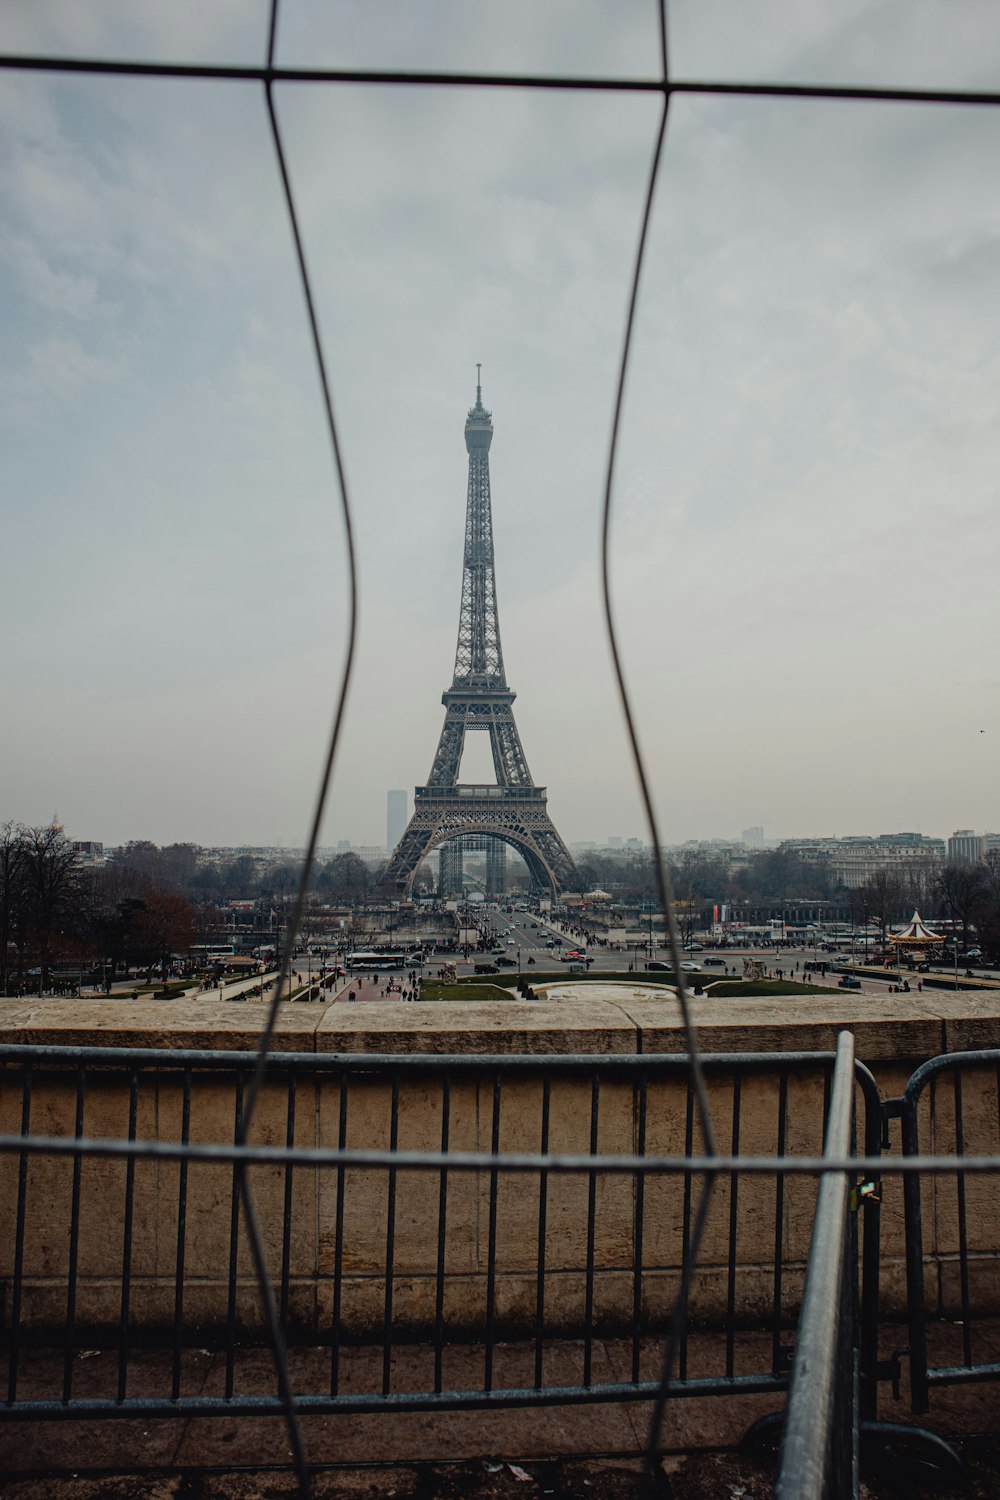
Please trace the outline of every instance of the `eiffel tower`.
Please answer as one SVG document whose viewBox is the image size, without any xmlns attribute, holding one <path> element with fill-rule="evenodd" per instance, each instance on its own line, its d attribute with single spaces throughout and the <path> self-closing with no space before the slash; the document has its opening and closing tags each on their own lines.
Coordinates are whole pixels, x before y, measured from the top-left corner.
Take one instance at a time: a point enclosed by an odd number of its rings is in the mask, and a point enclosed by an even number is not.
<svg viewBox="0 0 1000 1500">
<path fill-rule="evenodd" d="M 441 698 L 447 713 L 427 784 L 415 788 L 414 814 L 389 860 L 380 883 L 386 894 L 407 895 L 420 862 L 432 849 L 469 834 L 490 836 L 511 845 L 525 860 L 535 889 L 552 892 L 583 889 L 580 876 L 546 809 L 546 790 L 532 781 L 511 709 L 516 695 L 507 685 L 500 639 L 496 593 L 488 455 L 493 435 L 491 415 L 481 402 L 480 368 L 477 364 L 476 405 L 469 410 L 464 429 L 469 466 L 461 608 L 453 683 Z M 467 731 L 489 732 L 496 779 L 496 785 L 459 784 L 458 776 Z"/>
</svg>

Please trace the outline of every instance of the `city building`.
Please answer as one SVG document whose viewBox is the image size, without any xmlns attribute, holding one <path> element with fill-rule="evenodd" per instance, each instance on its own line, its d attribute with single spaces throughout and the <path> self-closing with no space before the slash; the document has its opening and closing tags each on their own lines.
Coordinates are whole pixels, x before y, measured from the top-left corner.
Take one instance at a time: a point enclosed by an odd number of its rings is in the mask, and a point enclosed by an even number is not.
<svg viewBox="0 0 1000 1500">
<path fill-rule="evenodd" d="M 855 836 L 785 840 L 779 845 L 780 852 L 791 854 L 808 864 L 823 865 L 827 869 L 832 885 L 854 890 L 877 872 L 888 869 L 901 876 L 918 866 L 926 868 L 928 862 L 940 862 L 945 856 L 945 840 L 910 832 L 872 836 Z"/>
<path fill-rule="evenodd" d="M 740 836 L 740 841 L 747 849 L 762 849 L 764 845 L 764 828 L 760 825 L 755 825 L 743 830 Z"/>
<path fill-rule="evenodd" d="M 86 868 L 97 868 L 102 866 L 106 863 L 104 846 L 102 842 L 89 840 L 73 840 L 71 846 L 73 851 L 80 866 Z"/>
<path fill-rule="evenodd" d="M 398 843 L 406 827 L 409 815 L 408 806 L 408 795 L 405 789 L 394 789 L 387 792 L 387 823 L 386 846 L 387 852 L 392 852 Z"/>
<path fill-rule="evenodd" d="M 976 863 L 981 859 L 985 851 L 983 847 L 983 838 L 971 829 L 961 829 L 954 832 L 949 838 L 947 844 L 948 863 Z"/>
</svg>

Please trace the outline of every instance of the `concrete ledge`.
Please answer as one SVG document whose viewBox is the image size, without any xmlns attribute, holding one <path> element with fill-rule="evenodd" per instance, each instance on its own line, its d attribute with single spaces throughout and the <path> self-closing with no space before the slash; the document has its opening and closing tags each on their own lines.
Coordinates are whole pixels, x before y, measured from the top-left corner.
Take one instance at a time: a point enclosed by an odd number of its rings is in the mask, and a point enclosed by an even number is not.
<svg viewBox="0 0 1000 1500">
<path fill-rule="evenodd" d="M 267 1009 L 260 1003 L 235 1003 L 202 998 L 177 1000 L 83 1000 L 44 998 L 0 1001 L 0 1042 L 7 1044 L 240 1050 L 256 1049 Z M 313 1036 L 327 1008 L 315 1004 L 285 1003 L 280 1008 L 272 1045 L 274 1051 L 315 1051 Z"/>
<path fill-rule="evenodd" d="M 315 1033 L 317 1052 L 487 1053 L 632 1054 L 636 1052 L 637 1026 L 620 1005 L 584 998 L 572 1004 L 523 1001 L 454 1003 L 434 1002 L 411 1004 L 383 1001 L 352 1005 L 338 1004 L 327 1009 Z"/>
<path fill-rule="evenodd" d="M 669 990 L 659 998 L 644 998 L 638 985 L 601 986 L 599 998 L 587 994 L 587 986 L 566 986 L 560 996 L 531 1001 L 405 1004 L 395 1001 L 323 1004 L 287 1003 L 280 1007 L 273 1043 L 274 1051 L 328 1052 L 491 1053 L 680 1053 L 686 1050 L 679 1005 Z M 855 1034 L 857 1055 L 877 1073 L 880 1062 L 912 1067 L 940 1053 L 1000 1046 L 1000 993 L 993 991 L 885 995 L 762 996 L 725 999 L 691 998 L 700 1046 L 706 1051 L 833 1051 L 838 1031 L 847 1028 Z M 74 1000 L 49 998 L 0 1000 L 0 1043 L 13 1044 L 255 1050 L 266 1011 L 260 1003 L 237 1004 L 205 998 L 178 1000 Z"/>
</svg>

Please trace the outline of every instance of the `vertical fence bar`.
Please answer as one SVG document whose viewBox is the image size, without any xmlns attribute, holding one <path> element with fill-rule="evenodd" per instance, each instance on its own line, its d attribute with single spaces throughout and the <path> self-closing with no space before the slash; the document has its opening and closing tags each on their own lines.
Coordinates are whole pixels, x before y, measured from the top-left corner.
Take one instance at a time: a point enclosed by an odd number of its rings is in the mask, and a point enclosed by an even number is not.
<svg viewBox="0 0 1000 1500">
<path fill-rule="evenodd" d="M 226 1333 L 225 1397 L 229 1399 L 234 1395 L 237 1295 L 238 1257 L 240 1201 L 238 1165 L 234 1163 L 231 1176 L 231 1192 L 229 1276 Z M 242 1116 L 245 1080 L 242 1074 L 237 1076 L 235 1087 L 234 1112 L 234 1141 L 238 1141 Z"/>
<path fill-rule="evenodd" d="M 68 1273 L 67 1278 L 67 1307 L 64 1340 L 63 1403 L 69 1403 L 72 1394 L 73 1362 L 76 1341 L 75 1334 L 79 1239 L 80 1199 L 82 1158 L 78 1154 L 73 1160 Z M 86 1078 L 85 1069 L 80 1066 L 77 1076 L 76 1105 L 74 1132 L 77 1139 L 82 1138 L 83 1130 Z"/>
<path fill-rule="evenodd" d="M 284 1178 L 282 1250 L 279 1310 L 279 1315 L 282 1326 L 287 1328 L 289 1312 L 290 1262 L 291 1227 L 293 1210 L 293 1165 L 290 1161 L 285 1167 Z M 295 1071 L 289 1070 L 287 1082 L 286 1143 L 289 1150 L 294 1146 L 297 1096 L 297 1081 Z"/>
<path fill-rule="evenodd" d="M 780 1171 L 775 1178 L 775 1207 L 773 1267 L 772 1314 L 772 1373 L 780 1373 L 782 1361 L 781 1338 L 781 1327 L 783 1292 L 784 1195 L 786 1177 Z M 788 1093 L 788 1074 L 786 1069 L 781 1069 L 779 1077 L 779 1087 L 776 1155 L 782 1159 L 786 1153 Z"/>
<path fill-rule="evenodd" d="M 538 1227 L 536 1273 L 536 1304 L 534 1333 L 535 1349 L 534 1383 L 537 1390 L 541 1390 L 543 1382 L 543 1366 L 545 1311 L 545 1273 L 547 1218 L 548 1172 L 543 1168 L 539 1173 Z M 550 1075 L 546 1072 L 543 1079 L 543 1086 L 540 1153 L 544 1156 L 548 1151 L 550 1112 Z"/>
<path fill-rule="evenodd" d="M 920 1180 L 916 1173 L 904 1173 L 903 1183 L 908 1324 L 909 1369 L 912 1411 L 923 1414 L 928 1408 L 927 1349 L 923 1277 L 923 1254 Z M 918 1154 L 917 1097 L 910 1095 L 909 1088 L 905 1094 L 901 1118 L 901 1144 L 904 1157 Z"/>
<path fill-rule="evenodd" d="M 973 1361 L 970 1304 L 966 1185 L 964 1173 L 959 1169 L 956 1173 L 956 1184 L 959 1244 L 960 1295 L 964 1364 L 971 1367 Z M 954 1079 L 955 1154 L 959 1159 L 964 1155 L 964 1116 L 962 1078 L 961 1070 L 956 1068 Z"/>
<path fill-rule="evenodd" d="M 8 1361 L 8 1404 L 16 1403 L 23 1286 L 24 1252 L 28 1166 L 28 1154 L 21 1150 L 19 1157 L 15 1244 Z M 30 1062 L 25 1066 L 22 1083 L 21 1138 L 27 1138 L 30 1132 L 33 1072 Z"/>
<path fill-rule="evenodd" d="M 850 1185 L 845 1173 L 824 1173 L 819 1184 L 775 1492 L 776 1500 L 821 1500 L 824 1495 L 849 1496 L 855 1446 L 845 1438 L 855 1425 L 843 1403 L 854 1372 L 850 1320 L 844 1318 L 844 1280 L 848 1274 L 848 1217 Z M 823 1150 L 824 1157 L 840 1160 L 850 1154 L 854 1095 L 853 1036 L 840 1033 Z"/>
<path fill-rule="evenodd" d="M 119 1403 L 126 1398 L 128 1373 L 131 1273 L 134 1207 L 135 1158 L 130 1156 L 126 1164 L 124 1216 L 122 1254 L 122 1280 L 120 1304 L 118 1338 L 118 1374 L 117 1397 Z M 136 1137 L 139 1070 L 134 1066 L 131 1073 L 129 1104 L 128 1139 L 133 1142 Z"/>
<path fill-rule="evenodd" d="M 684 1172 L 683 1187 L 682 1238 L 681 1254 L 682 1258 L 682 1278 L 687 1275 L 689 1261 L 692 1218 L 692 1195 L 693 1179 L 690 1171 Z M 694 1095 L 689 1075 L 687 1086 L 685 1136 L 685 1156 L 690 1157 L 693 1152 Z M 688 1319 L 685 1315 L 681 1320 L 681 1330 L 678 1342 L 678 1379 L 682 1382 L 687 1379 L 688 1352 Z"/>
<path fill-rule="evenodd" d="M 738 1200 L 739 1173 L 734 1170 L 730 1176 L 729 1233 L 728 1237 L 726 1333 L 725 1372 L 727 1376 L 733 1376 L 735 1364 L 734 1354 Z M 738 1071 L 734 1078 L 732 1105 L 731 1153 L 734 1157 L 739 1156 L 741 1093 L 742 1075 Z"/>
<path fill-rule="evenodd" d="M 434 1389 L 439 1395 L 442 1391 L 444 1326 L 445 1249 L 447 1208 L 447 1167 L 440 1170 L 439 1187 L 434 1338 Z M 446 1074 L 443 1081 L 442 1100 L 441 1151 L 445 1156 L 449 1148 L 451 1078 Z"/>
<path fill-rule="evenodd" d="M 394 1281 L 394 1253 L 397 1168 L 392 1165 L 388 1170 L 387 1213 L 385 1270 L 383 1333 L 382 1394 L 388 1396 L 391 1386 L 392 1324 Z M 395 1072 L 392 1079 L 390 1138 L 389 1150 L 394 1154 L 398 1148 L 398 1126 L 400 1083 L 400 1074 Z"/>
<path fill-rule="evenodd" d="M 878 1360 L 880 1261 L 881 1248 L 880 1189 L 881 1179 L 876 1175 L 873 1180 L 874 1194 L 866 1196 L 856 1218 L 862 1221 L 857 1229 L 863 1233 L 862 1278 L 859 1337 L 860 1355 L 860 1416 L 865 1421 L 876 1420 L 878 1407 Z M 864 1154 L 874 1158 L 881 1154 L 882 1123 L 879 1095 L 873 1084 L 863 1090 L 865 1113 Z"/>
<path fill-rule="evenodd" d="M 484 1390 L 490 1392 L 493 1387 L 495 1332 L 496 1242 L 497 1226 L 498 1170 L 495 1166 L 490 1169 L 489 1188 L 486 1304 L 485 1350 L 484 1359 Z M 494 1076 L 492 1109 L 491 1152 L 494 1158 L 499 1154 L 502 1089 L 502 1076 L 499 1070 Z"/>
<path fill-rule="evenodd" d="M 179 1400 L 181 1385 L 181 1357 L 184 1299 L 184 1278 L 186 1251 L 186 1226 L 188 1175 L 188 1158 L 182 1157 L 179 1164 L 177 1235 L 176 1239 L 171 1391 L 173 1401 Z M 189 1066 L 184 1073 L 182 1103 L 181 1143 L 186 1146 L 189 1142 L 192 1084 L 192 1074 Z"/>
<path fill-rule="evenodd" d="M 633 1234 L 633 1288 L 631 1337 L 632 1347 L 631 1380 L 634 1384 L 639 1382 L 642 1321 L 642 1283 L 644 1256 L 643 1238 L 644 1234 L 644 1194 L 645 1174 L 639 1171 L 635 1176 Z M 638 1088 L 638 1117 L 636 1154 L 640 1157 L 645 1156 L 647 1119 L 647 1078 L 644 1072 L 640 1077 Z"/>
<path fill-rule="evenodd" d="M 584 1353 L 583 1386 L 590 1388 L 592 1381 L 592 1364 L 595 1262 L 596 1208 L 596 1175 L 592 1170 L 588 1175 L 588 1199 L 584 1339 Z M 590 1154 L 595 1157 L 598 1151 L 600 1084 L 600 1074 L 595 1070 L 592 1081 L 591 1104 Z"/>
<path fill-rule="evenodd" d="M 340 1357 L 342 1335 L 343 1238 L 344 1234 L 345 1199 L 345 1168 L 341 1163 L 336 1169 L 336 1194 L 331 1347 L 330 1392 L 335 1397 L 339 1391 Z M 346 1149 L 348 1109 L 348 1076 L 345 1070 L 340 1076 L 338 1139 L 338 1149 L 342 1151 Z"/>
</svg>

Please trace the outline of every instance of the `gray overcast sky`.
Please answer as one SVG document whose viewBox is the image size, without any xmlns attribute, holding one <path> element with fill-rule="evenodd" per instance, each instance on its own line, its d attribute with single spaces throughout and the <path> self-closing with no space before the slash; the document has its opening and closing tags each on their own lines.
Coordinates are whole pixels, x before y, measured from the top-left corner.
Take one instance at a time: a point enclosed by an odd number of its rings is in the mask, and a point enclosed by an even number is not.
<svg viewBox="0 0 1000 1500">
<path fill-rule="evenodd" d="M 1000 361 L 1000 110 L 679 97 L 672 105 L 627 401 L 612 545 L 617 609 L 665 837 L 728 836 L 761 821 L 769 834 L 999 827 L 997 618 Z M 260 88 L 250 85 L 67 79 L 0 75 L 0 429 L 4 558 L 0 621 L 5 672 L 0 815 L 45 822 L 56 808 L 73 837 L 301 844 L 306 832 L 346 636 L 344 548 L 319 397 Z M 324 840 L 382 843 L 387 789 L 425 780 L 439 733 L 457 631 L 466 476 L 463 425 L 479 359 L 496 430 L 491 457 L 501 630 L 525 753 L 567 840 L 644 833 L 599 618 L 599 503 L 628 280 L 657 115 L 656 99 L 312 87 L 282 88 L 278 101 L 317 291 L 359 533 L 362 615 L 358 667 Z M 670 6 L 672 65 L 677 76 L 1000 87 L 1000 11 L 980 3 L 691 0 Z M 286 4 L 279 33 L 281 62 L 648 73 L 656 65 L 656 11 L 652 0 Z M 264 46 L 265 4 L 41 1 L 3 13 L 0 48 L 195 60 L 257 60 Z M 465 779 L 484 764 L 474 738 Z"/>
</svg>

